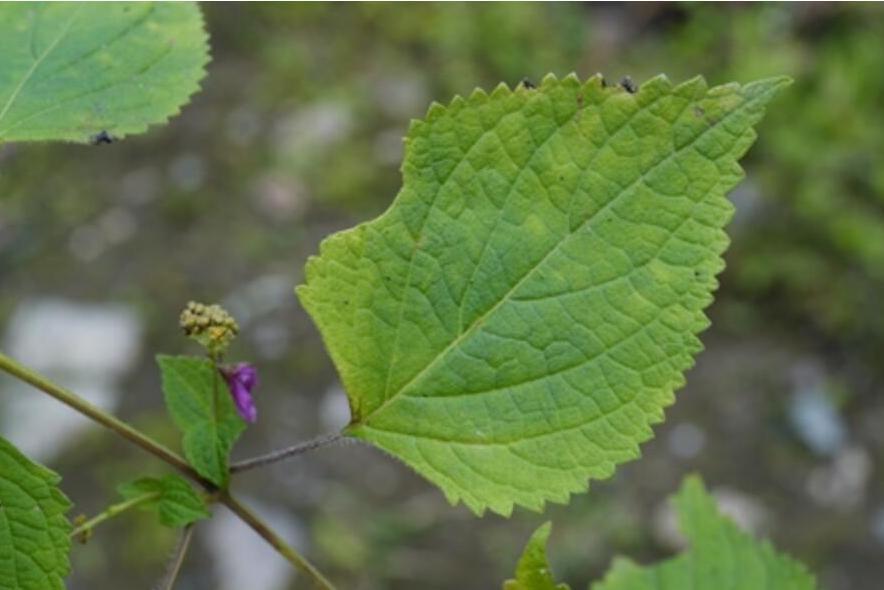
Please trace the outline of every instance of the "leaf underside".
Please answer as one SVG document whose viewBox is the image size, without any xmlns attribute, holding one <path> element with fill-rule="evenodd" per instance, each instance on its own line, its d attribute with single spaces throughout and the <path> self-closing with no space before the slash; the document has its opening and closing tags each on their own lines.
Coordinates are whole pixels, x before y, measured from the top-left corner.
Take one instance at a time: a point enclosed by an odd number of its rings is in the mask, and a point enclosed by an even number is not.
<svg viewBox="0 0 884 590">
<path fill-rule="evenodd" d="M 703 589 L 755 590 L 769 588 L 779 590 L 813 590 L 817 587 L 814 578 L 802 564 L 783 554 L 777 553 L 768 541 L 759 542 L 741 530 L 729 519 L 718 513 L 714 499 L 705 490 L 699 478 L 689 477 L 673 501 L 680 518 L 680 528 L 691 544 L 690 549 L 676 557 L 653 566 L 640 566 L 627 559 L 617 559 L 603 581 L 593 584 L 591 590 L 680 590 L 692 588 Z"/>
<path fill-rule="evenodd" d="M 752 126 L 761 119 L 765 105 L 790 80 L 781 78 L 709 88 L 701 77 L 673 86 L 664 75 L 649 80 L 634 94 L 620 87 L 607 87 L 599 75 L 581 83 L 574 75 L 561 80 L 549 75 L 537 89 L 501 87 L 431 107 L 426 120 L 413 122 L 406 139 L 402 189 L 390 209 L 375 220 L 329 237 L 306 266 L 306 283 L 297 289 L 300 300 L 316 322 L 338 370 L 350 402 L 352 421 L 345 434 L 376 444 L 439 486 L 452 503 L 462 500 L 474 511 L 510 514 L 515 503 L 539 511 L 546 501 L 566 502 L 570 493 L 585 491 L 588 479 L 609 478 L 617 464 L 638 457 L 639 444 L 652 436 L 650 425 L 660 421 L 701 345 L 696 335 L 709 324 L 702 310 L 711 302 L 728 239 L 723 230 L 733 211 L 725 195 L 743 176 L 737 161 L 756 138 Z"/>
<path fill-rule="evenodd" d="M 78 2 L 74 3 L 5 3 L 0 6 L 0 141 L 64 140 L 82 143 L 92 141 L 102 132 L 115 138 L 145 131 L 149 125 L 161 123 L 176 114 L 198 88 L 208 59 L 208 45 L 201 14 L 195 3 Z"/>
<path fill-rule="evenodd" d="M 166 406 L 176 425 L 183 434 L 183 450 L 188 460 L 198 473 L 221 487 L 226 487 L 229 478 L 228 463 L 230 451 L 246 426 L 237 413 L 225 383 L 209 360 L 195 357 L 157 355 L 157 361 L 161 369 L 162 385 Z"/>
<path fill-rule="evenodd" d="M 53 472 L 29 460 L 7 441 L 0 436 L 0 588 L 7 590 L 64 590 L 64 579 L 70 571 L 69 559 L 71 526 L 65 515 L 71 504 L 58 487 L 60 477 Z"/>
</svg>

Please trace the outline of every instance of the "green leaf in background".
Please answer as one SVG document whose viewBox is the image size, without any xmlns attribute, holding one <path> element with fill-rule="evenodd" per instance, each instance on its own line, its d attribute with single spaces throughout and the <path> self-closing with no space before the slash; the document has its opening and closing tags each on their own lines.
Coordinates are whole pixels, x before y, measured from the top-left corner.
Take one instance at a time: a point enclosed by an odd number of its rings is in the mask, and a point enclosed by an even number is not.
<svg viewBox="0 0 884 590">
<path fill-rule="evenodd" d="M 783 554 L 776 552 L 769 542 L 755 540 L 718 512 L 714 499 L 709 495 L 698 477 L 688 477 L 673 501 L 679 516 L 681 530 L 690 542 L 690 548 L 680 555 L 654 566 L 640 566 L 627 559 L 617 559 L 603 581 L 593 584 L 591 590 L 681 590 L 687 588 L 705 589 L 754 590 L 765 588 L 780 590 L 812 590 L 817 587 L 814 578 L 802 564 Z"/>
<path fill-rule="evenodd" d="M 63 140 L 78 142 L 94 141 L 102 132 L 116 138 L 145 131 L 149 125 L 165 122 L 196 92 L 209 58 L 206 34 L 199 8 L 193 2 L 171 3 L 148 2 L 90 3 L 0 3 L 0 142 L 12 141 Z"/>
<path fill-rule="evenodd" d="M 70 570 L 69 558 L 71 526 L 65 515 L 71 504 L 58 487 L 60 477 L 48 469 L 31 461 L 0 436 L 0 587 L 4 590 L 63 590 L 64 580 Z"/>
<path fill-rule="evenodd" d="M 604 580 L 591 585 L 591 590 L 719 590 L 756 590 L 764 588 L 779 590 L 814 590 L 816 585 L 813 577 L 803 565 L 787 556 L 776 552 L 769 542 L 755 540 L 718 512 L 714 498 L 707 493 L 699 477 L 689 476 L 673 500 L 679 516 L 681 529 L 690 543 L 690 548 L 680 555 L 652 566 L 640 566 L 625 558 L 617 558 Z M 548 566 L 545 547 L 550 530 L 548 523 L 539 528 L 528 542 L 517 567 L 517 579 L 505 583 L 504 590 L 568 590 L 568 585 L 553 586 L 553 578 Z"/>
<path fill-rule="evenodd" d="M 539 511 L 547 500 L 566 502 L 570 493 L 586 491 L 588 479 L 610 477 L 616 465 L 639 455 L 638 445 L 652 436 L 650 425 L 660 421 L 701 345 L 696 335 L 709 324 L 702 310 L 710 303 L 728 239 L 723 230 L 733 211 L 725 195 L 743 176 L 737 161 L 751 145 L 766 104 L 790 80 L 780 78 L 710 88 L 698 77 L 674 87 L 663 75 L 649 80 L 635 93 L 606 85 L 599 75 L 581 83 L 574 75 L 561 80 L 549 75 L 538 88 L 499 88 L 431 107 L 425 121 L 414 121 L 407 136 L 402 189 L 390 209 L 377 219 L 326 239 L 306 267 L 306 284 L 298 288 L 298 296 L 319 327 L 348 394 L 353 419 L 345 434 L 369 441 L 402 460 L 443 489 L 450 502 L 463 501 L 478 514 L 487 508 L 507 516 L 515 503 Z"/>
<path fill-rule="evenodd" d="M 195 357 L 158 355 L 157 359 L 161 372 L 163 389 L 166 405 L 175 423 L 183 433 L 183 447 L 185 455 L 198 473 L 221 487 L 226 487 L 229 478 L 228 461 L 231 448 L 246 426 L 235 410 L 233 402 L 223 379 L 209 360 Z"/>
<path fill-rule="evenodd" d="M 551 523 L 547 522 L 537 529 L 529 540 L 518 563 L 516 571 L 516 579 L 504 583 L 504 590 L 568 590 L 568 586 L 564 584 L 556 584 L 553 577 L 546 554 L 546 547 L 551 530 Z"/>
<path fill-rule="evenodd" d="M 150 501 L 140 505 L 143 508 L 155 509 L 158 513 L 160 522 L 166 526 L 176 528 L 185 526 L 194 522 L 211 516 L 204 502 L 190 484 L 179 476 L 172 474 L 161 478 L 145 477 L 119 486 L 118 490 L 125 499 L 130 500 L 147 495 L 156 495 Z"/>
</svg>

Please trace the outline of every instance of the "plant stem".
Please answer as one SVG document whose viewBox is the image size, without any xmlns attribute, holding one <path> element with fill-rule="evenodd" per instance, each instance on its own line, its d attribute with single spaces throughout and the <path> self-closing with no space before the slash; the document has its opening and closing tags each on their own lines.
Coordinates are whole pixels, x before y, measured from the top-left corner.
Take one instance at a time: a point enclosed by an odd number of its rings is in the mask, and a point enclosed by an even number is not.
<svg viewBox="0 0 884 590">
<path fill-rule="evenodd" d="M 216 497 L 271 545 L 278 552 L 298 569 L 306 574 L 313 580 L 317 587 L 323 590 L 334 590 L 334 586 L 311 564 L 293 548 L 288 545 L 268 526 L 246 507 L 241 504 L 225 490 L 220 490 L 210 481 L 201 476 L 180 456 L 129 425 L 86 401 L 70 391 L 57 385 L 0 352 L 0 369 L 44 392 L 130 441 L 172 466 L 204 487 L 211 497 Z M 77 528 L 73 533 L 81 533 L 87 525 L 92 526 L 112 516 L 112 514 L 97 520 L 101 515 Z M 134 499 L 120 504 L 129 507 L 134 505 Z M 117 508 L 114 514 L 120 513 L 124 509 Z"/>
<path fill-rule="evenodd" d="M 160 492 L 149 492 L 126 501 L 111 505 L 99 514 L 76 527 L 70 534 L 70 538 L 75 538 L 85 533 L 88 534 L 95 526 L 136 506 L 154 500 L 160 496 Z"/>
<path fill-rule="evenodd" d="M 328 580 L 308 561 L 282 539 L 265 523 L 258 516 L 227 493 L 223 491 L 219 500 L 255 531 L 259 535 L 275 548 L 278 553 L 284 557 L 300 571 L 311 578 L 316 588 L 324 590 L 335 590 L 333 584 Z"/>
<path fill-rule="evenodd" d="M 230 467 L 231 474 L 267 465 L 323 447 L 340 441 L 344 436 L 340 433 L 334 433 L 319 436 L 313 439 L 298 444 L 249 459 L 234 463 Z"/>
<path fill-rule="evenodd" d="M 176 581 L 185 557 L 187 551 L 189 547 L 193 532 L 193 523 L 185 527 L 174 550 L 166 571 L 162 580 L 157 586 L 157 590 L 172 590 Z"/>
<path fill-rule="evenodd" d="M 153 439 L 66 389 L 54 383 L 0 352 L 0 369 L 31 385 L 132 442 L 172 466 L 210 490 L 215 488 L 214 484 L 197 473 L 184 458 Z"/>
</svg>

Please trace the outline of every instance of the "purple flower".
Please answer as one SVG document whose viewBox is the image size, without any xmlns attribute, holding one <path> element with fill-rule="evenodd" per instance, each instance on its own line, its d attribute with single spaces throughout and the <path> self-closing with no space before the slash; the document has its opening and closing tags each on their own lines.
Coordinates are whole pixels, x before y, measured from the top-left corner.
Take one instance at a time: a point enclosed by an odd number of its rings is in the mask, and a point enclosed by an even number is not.
<svg viewBox="0 0 884 590">
<path fill-rule="evenodd" d="M 251 392 L 258 384 L 257 370 L 248 363 L 239 363 L 235 365 L 221 367 L 220 371 L 226 381 L 237 410 L 241 417 L 248 422 L 253 423 L 257 420 L 257 411 Z"/>
</svg>

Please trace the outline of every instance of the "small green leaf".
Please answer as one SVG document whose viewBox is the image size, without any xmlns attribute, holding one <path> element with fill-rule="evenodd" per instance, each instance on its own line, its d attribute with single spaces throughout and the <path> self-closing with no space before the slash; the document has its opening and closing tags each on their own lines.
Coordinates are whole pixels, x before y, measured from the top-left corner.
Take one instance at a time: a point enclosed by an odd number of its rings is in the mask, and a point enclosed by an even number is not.
<svg viewBox="0 0 884 590">
<path fill-rule="evenodd" d="M 648 439 L 702 345 L 696 335 L 709 324 L 703 312 L 712 300 L 728 239 L 723 229 L 734 210 L 725 195 L 743 176 L 737 161 L 756 138 L 752 126 L 761 119 L 767 102 L 790 81 L 779 78 L 709 88 L 701 77 L 673 86 L 663 75 L 649 80 L 635 93 L 606 85 L 598 75 L 585 82 L 548 76 L 537 89 L 499 87 L 490 94 L 477 90 L 469 98 L 431 107 L 425 121 L 414 121 L 406 139 L 402 189 L 390 209 L 377 219 L 327 238 L 309 262 L 298 296 L 320 329 L 349 397 L 352 420 L 345 434 L 371 442 L 400 459 L 440 487 L 452 503 L 462 500 L 474 511 L 510 514 L 515 503 L 539 511 L 546 501 L 566 502 L 570 494 L 586 490 L 588 479 L 609 478 L 618 464 L 639 456 L 639 444 Z"/>
<path fill-rule="evenodd" d="M 32 462 L 7 441 L 0 436 L 0 588 L 7 590 L 64 590 L 64 579 L 70 572 L 69 558 L 71 525 L 65 516 L 71 504 L 58 487 L 61 478 L 49 469 Z"/>
<path fill-rule="evenodd" d="M 84 143 L 103 133 L 115 138 L 145 131 L 149 125 L 164 122 L 178 111 L 198 88 L 208 57 L 207 37 L 199 9 L 194 2 L 40 3 L 0 3 L 0 142 L 14 141 L 63 140 Z"/>
<path fill-rule="evenodd" d="M 593 584 L 591 590 L 682 590 L 686 588 L 708 589 L 749 590 L 768 588 L 779 590 L 813 590 L 817 587 L 814 578 L 802 564 L 777 551 L 766 541 L 758 542 L 742 531 L 731 520 L 719 514 L 714 499 L 706 491 L 700 479 L 696 477 L 688 477 L 674 500 L 680 520 L 681 529 L 692 546 L 681 555 L 653 566 L 640 566 L 627 559 L 618 559 L 603 581 Z"/>
<path fill-rule="evenodd" d="M 570 590 L 566 584 L 556 584 L 553 577 L 546 554 L 546 547 L 551 530 L 551 523 L 547 522 L 536 530 L 528 542 L 517 566 L 516 579 L 504 582 L 504 590 Z"/>
<path fill-rule="evenodd" d="M 229 478 L 228 459 L 232 446 L 247 426 L 236 412 L 226 385 L 211 361 L 195 357 L 158 355 L 157 360 L 162 374 L 162 384 L 166 405 L 175 423 L 183 433 L 183 447 L 185 455 L 198 473 L 221 487 L 226 487 Z"/>
<path fill-rule="evenodd" d="M 176 528 L 182 527 L 199 520 L 209 518 L 210 514 L 206 507 L 205 503 L 188 482 L 179 476 L 172 474 L 161 478 L 145 477 L 119 486 L 118 490 L 125 499 L 130 500 L 148 494 L 158 494 L 155 499 L 140 505 L 143 508 L 154 509 L 158 511 L 160 522 L 166 526 Z"/>
</svg>

